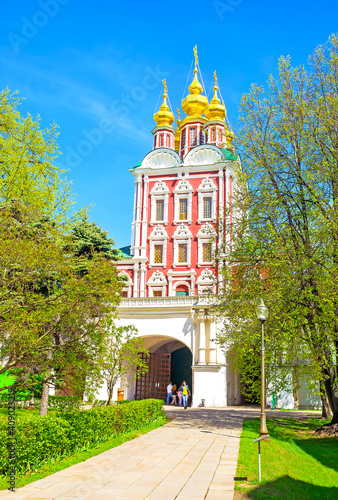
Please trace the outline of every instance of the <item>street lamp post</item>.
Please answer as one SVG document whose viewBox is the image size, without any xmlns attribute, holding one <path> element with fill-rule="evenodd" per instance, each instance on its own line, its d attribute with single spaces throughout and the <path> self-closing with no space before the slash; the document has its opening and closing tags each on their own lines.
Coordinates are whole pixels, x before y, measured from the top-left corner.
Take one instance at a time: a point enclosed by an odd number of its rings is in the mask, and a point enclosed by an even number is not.
<svg viewBox="0 0 338 500">
<path fill-rule="evenodd" d="M 260 436 L 268 435 L 268 432 L 266 424 L 266 420 L 265 405 L 266 401 L 265 378 L 265 355 L 264 332 L 264 324 L 268 317 L 269 313 L 268 309 L 265 305 L 262 298 L 260 304 L 256 308 L 256 314 L 258 319 L 261 323 L 262 327 L 261 344 L 261 403 L 260 426 L 259 432 Z"/>
</svg>

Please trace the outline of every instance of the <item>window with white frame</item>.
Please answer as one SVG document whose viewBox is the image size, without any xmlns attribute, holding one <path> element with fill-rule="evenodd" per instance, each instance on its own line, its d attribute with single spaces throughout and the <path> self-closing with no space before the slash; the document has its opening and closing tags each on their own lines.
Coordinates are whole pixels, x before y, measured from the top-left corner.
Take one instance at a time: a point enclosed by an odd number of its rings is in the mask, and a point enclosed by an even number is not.
<svg viewBox="0 0 338 500">
<path fill-rule="evenodd" d="M 153 230 L 149 237 L 149 268 L 156 267 L 166 267 L 167 245 L 168 236 L 164 227 L 160 225 L 156 225 Z"/>
<path fill-rule="evenodd" d="M 132 287 L 132 281 L 130 277 L 127 272 L 123 271 L 120 271 L 118 275 L 122 277 L 123 285 L 123 287 L 121 292 L 121 296 L 124 298 L 131 297 Z"/>
<path fill-rule="evenodd" d="M 216 292 L 216 279 L 212 271 L 208 269 L 205 269 L 197 279 L 196 282 L 198 289 L 198 294 Z"/>
<path fill-rule="evenodd" d="M 169 189 L 163 181 L 158 181 L 150 191 L 151 201 L 151 210 L 150 225 L 156 225 L 159 223 L 168 224 L 168 209 L 169 193 Z"/>
<path fill-rule="evenodd" d="M 162 264 L 163 262 L 163 244 L 157 245 L 155 243 L 154 248 L 154 264 Z"/>
<path fill-rule="evenodd" d="M 183 221 L 187 220 L 188 216 L 188 199 L 186 198 L 179 198 L 179 219 L 180 221 L 184 220 Z"/>
<path fill-rule="evenodd" d="M 198 196 L 198 223 L 207 222 L 216 222 L 216 200 L 217 188 L 211 178 L 207 177 L 208 178 L 203 179 L 198 189 L 197 188 Z"/>
<path fill-rule="evenodd" d="M 164 199 L 162 198 L 160 199 L 156 199 L 155 203 L 156 203 L 155 217 L 156 221 L 161 221 L 161 223 L 164 219 Z"/>
<path fill-rule="evenodd" d="M 196 236 L 198 241 L 198 258 L 197 267 L 208 265 L 213 265 L 213 256 L 215 252 L 216 245 L 215 240 L 216 233 L 212 225 L 206 222 L 200 229 Z"/>
<path fill-rule="evenodd" d="M 192 219 L 192 197 L 193 189 L 188 180 L 186 179 L 181 179 L 178 183 L 174 190 L 174 224 L 179 224 L 183 221 L 191 225 Z"/>
<path fill-rule="evenodd" d="M 212 217 L 212 197 L 206 196 L 205 195 L 202 199 L 203 205 L 203 219 L 211 219 Z"/>
<path fill-rule="evenodd" d="M 174 244 L 174 260 L 173 267 L 181 266 L 185 266 L 189 267 L 191 260 L 191 243 L 192 235 L 190 231 L 186 225 L 182 223 L 177 228 L 173 236 Z"/>
<path fill-rule="evenodd" d="M 151 297 L 161 297 L 166 295 L 166 291 L 167 281 L 164 275 L 161 271 L 157 270 L 156 269 L 148 281 L 147 283 L 148 289 L 148 296 Z"/>
</svg>

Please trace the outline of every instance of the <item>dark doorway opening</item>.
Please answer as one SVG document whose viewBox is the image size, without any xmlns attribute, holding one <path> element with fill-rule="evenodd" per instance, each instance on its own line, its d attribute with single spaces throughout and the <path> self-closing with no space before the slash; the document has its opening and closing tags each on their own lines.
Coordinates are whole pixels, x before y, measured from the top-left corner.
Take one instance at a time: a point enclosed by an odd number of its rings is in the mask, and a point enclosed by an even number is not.
<svg viewBox="0 0 338 500">
<path fill-rule="evenodd" d="M 183 381 L 186 381 L 192 394 L 193 389 L 192 384 L 192 353 L 188 347 L 183 347 L 172 352 L 171 357 L 171 379 L 172 383 L 177 385 L 177 389 L 180 387 Z"/>
</svg>

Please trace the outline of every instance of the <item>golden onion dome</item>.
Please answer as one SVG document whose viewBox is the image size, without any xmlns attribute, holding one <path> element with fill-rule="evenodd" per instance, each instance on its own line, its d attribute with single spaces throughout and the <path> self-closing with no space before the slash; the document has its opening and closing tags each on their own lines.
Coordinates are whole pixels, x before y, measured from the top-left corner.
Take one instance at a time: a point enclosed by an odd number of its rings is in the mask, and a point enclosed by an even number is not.
<svg viewBox="0 0 338 500">
<path fill-rule="evenodd" d="M 213 88 L 214 92 L 214 96 L 210 102 L 208 109 L 205 111 L 205 115 L 207 119 L 212 121 L 214 120 L 218 120 L 225 121 L 226 111 L 223 101 L 222 105 L 217 93 L 218 88 L 216 70 L 214 73 L 215 84 Z"/>
<path fill-rule="evenodd" d="M 234 134 L 231 130 L 227 129 L 226 132 L 226 149 L 227 149 L 231 151 L 235 151 L 235 148 L 233 144 L 232 143 L 234 139 Z"/>
<path fill-rule="evenodd" d="M 160 107 L 158 112 L 154 114 L 154 119 L 158 126 L 169 126 L 174 121 L 174 117 L 173 113 L 169 110 L 169 107 L 167 103 L 167 89 L 166 80 L 165 78 L 162 82 L 164 87 L 163 99 L 163 103 Z"/>
<path fill-rule="evenodd" d="M 184 112 L 189 116 L 202 116 L 204 112 L 208 107 L 208 100 L 206 96 L 201 95 L 203 88 L 197 77 L 198 70 L 197 67 L 198 62 L 197 49 L 196 45 L 194 49 L 195 63 L 194 74 L 194 78 L 188 89 L 189 93 L 182 101 L 181 105 Z"/>
</svg>

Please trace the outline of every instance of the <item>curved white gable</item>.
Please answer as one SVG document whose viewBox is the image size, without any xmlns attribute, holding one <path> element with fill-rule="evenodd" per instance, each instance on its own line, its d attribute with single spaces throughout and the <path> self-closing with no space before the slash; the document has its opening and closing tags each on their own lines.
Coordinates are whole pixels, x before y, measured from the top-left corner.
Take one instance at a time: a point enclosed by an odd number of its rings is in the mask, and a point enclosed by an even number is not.
<svg viewBox="0 0 338 500">
<path fill-rule="evenodd" d="M 210 165 L 218 162 L 223 160 L 224 156 L 221 151 L 217 147 L 210 145 L 202 145 L 201 147 L 195 148 L 189 152 L 186 156 L 184 160 L 185 165 Z"/>
<path fill-rule="evenodd" d="M 170 168 L 178 166 L 180 163 L 180 158 L 177 153 L 173 151 L 168 149 L 164 149 L 158 150 L 155 149 L 146 156 L 142 162 L 141 166 L 142 168 L 159 169 Z"/>
</svg>

